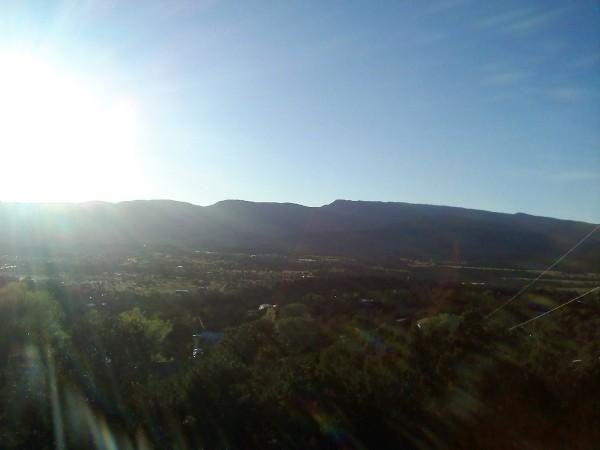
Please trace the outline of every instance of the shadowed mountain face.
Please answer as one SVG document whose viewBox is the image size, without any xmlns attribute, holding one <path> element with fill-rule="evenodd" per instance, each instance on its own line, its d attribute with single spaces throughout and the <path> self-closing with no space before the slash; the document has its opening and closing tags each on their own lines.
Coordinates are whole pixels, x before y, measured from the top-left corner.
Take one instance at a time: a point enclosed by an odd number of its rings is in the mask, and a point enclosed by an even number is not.
<svg viewBox="0 0 600 450">
<path fill-rule="evenodd" d="M 371 258 L 410 258 L 440 262 L 494 266 L 545 267 L 595 227 L 591 224 L 519 214 L 506 214 L 442 206 L 338 200 L 322 207 L 308 207 L 287 203 L 257 203 L 233 200 L 223 201 L 207 207 L 172 201 L 155 200 L 117 203 L 51 204 L 22 204 L 0 203 L 0 250 L 4 253 L 99 252 L 135 252 L 145 247 L 154 248 L 165 247 L 187 249 L 201 248 L 210 250 L 353 256 Z M 572 270 L 600 271 L 600 231 L 574 252 L 560 267 Z"/>
</svg>

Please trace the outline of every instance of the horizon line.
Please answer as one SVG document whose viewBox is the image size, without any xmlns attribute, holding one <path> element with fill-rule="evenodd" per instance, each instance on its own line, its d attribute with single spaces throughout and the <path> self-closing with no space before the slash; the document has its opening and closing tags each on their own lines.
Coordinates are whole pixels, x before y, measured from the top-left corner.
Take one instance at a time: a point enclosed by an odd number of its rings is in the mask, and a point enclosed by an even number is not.
<svg viewBox="0 0 600 450">
<path fill-rule="evenodd" d="M 329 203 L 315 206 L 305 205 L 301 203 L 291 202 L 265 201 L 258 201 L 232 198 L 220 200 L 213 203 L 204 205 L 188 201 L 165 198 L 152 198 L 148 199 L 140 198 L 129 200 L 115 201 L 97 200 L 75 201 L 8 201 L 0 200 L 0 204 L 25 205 L 73 206 L 80 206 L 98 204 L 117 205 L 140 202 L 169 202 L 189 205 L 194 207 L 205 208 L 212 207 L 221 203 L 232 202 L 239 202 L 255 204 L 290 205 L 316 209 L 330 206 L 337 202 L 369 203 L 388 204 L 399 204 L 417 206 L 441 207 L 508 215 L 525 215 L 533 217 L 596 225 L 600 224 L 590 221 L 534 214 L 520 211 L 512 212 L 492 210 L 477 208 L 454 205 L 427 203 L 417 203 L 401 201 L 365 200 L 358 200 L 337 198 Z"/>
</svg>

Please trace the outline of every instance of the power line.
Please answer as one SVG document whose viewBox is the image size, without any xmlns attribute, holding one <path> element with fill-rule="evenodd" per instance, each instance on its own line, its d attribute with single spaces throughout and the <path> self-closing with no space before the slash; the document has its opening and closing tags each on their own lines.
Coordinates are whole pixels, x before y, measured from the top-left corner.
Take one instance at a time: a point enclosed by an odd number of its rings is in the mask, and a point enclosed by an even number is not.
<svg viewBox="0 0 600 450">
<path fill-rule="evenodd" d="M 552 309 L 538 315 L 532 318 L 518 324 L 508 329 L 510 331 L 525 325 L 551 313 L 568 305 L 571 303 L 584 297 L 599 289 L 600 289 L 600 286 L 597 286 L 586 292 Z"/>
<path fill-rule="evenodd" d="M 597 231 L 600 227 L 600 225 L 598 225 L 593 229 L 572 247 L 549 266 L 543 271 L 534 279 L 523 287 L 518 292 L 503 303 L 486 316 L 483 319 L 487 319 L 502 309 L 521 295 L 530 287 L 538 281 L 542 277 L 553 268 L 557 265 L 573 251 L 578 247 Z"/>
</svg>

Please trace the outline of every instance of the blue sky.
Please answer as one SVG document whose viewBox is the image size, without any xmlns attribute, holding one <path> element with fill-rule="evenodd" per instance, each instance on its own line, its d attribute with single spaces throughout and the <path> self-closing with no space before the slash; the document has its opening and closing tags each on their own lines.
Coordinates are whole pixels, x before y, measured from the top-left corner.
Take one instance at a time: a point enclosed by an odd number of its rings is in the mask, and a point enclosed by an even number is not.
<svg viewBox="0 0 600 450">
<path fill-rule="evenodd" d="M 126 200 L 136 198 L 171 198 L 205 205 L 227 198 L 322 205 L 339 198 L 443 204 L 509 212 L 521 212 L 600 222 L 600 3 L 596 1 L 377 1 L 282 1 L 174 1 L 3 2 L 0 8 L 0 44 L 49 57 L 81 79 L 92 79 L 105 90 L 124 93 L 135 102 L 142 126 L 140 149 L 128 170 L 141 176 L 129 183 L 123 174 L 117 190 L 107 191 L 98 177 L 79 200 Z M 110 170 L 106 168 L 105 184 L 113 183 Z M 119 165 L 118 155 L 113 155 L 112 166 Z M 57 196 L 54 201 L 72 200 Z"/>
</svg>

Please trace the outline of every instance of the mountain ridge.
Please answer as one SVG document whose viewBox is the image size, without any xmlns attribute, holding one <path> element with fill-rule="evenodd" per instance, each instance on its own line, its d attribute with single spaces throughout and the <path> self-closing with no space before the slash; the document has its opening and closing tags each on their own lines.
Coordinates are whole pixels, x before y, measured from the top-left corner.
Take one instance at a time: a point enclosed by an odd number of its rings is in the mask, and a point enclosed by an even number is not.
<svg viewBox="0 0 600 450">
<path fill-rule="evenodd" d="M 117 203 L 97 202 L 49 204 L 0 202 L 0 250 L 4 253 L 18 252 L 51 253 L 57 251 L 82 252 L 135 252 L 146 246 L 153 248 L 203 248 L 220 251 L 271 252 L 290 254 L 320 254 L 375 258 L 410 258 L 443 262 L 540 268 L 547 266 L 596 226 L 585 222 L 519 213 L 505 213 L 449 206 L 390 202 L 361 201 L 337 199 L 329 204 L 317 207 L 288 203 L 225 200 L 206 206 L 172 200 L 137 200 Z M 600 236 L 595 235 L 564 262 L 570 270 L 600 271 Z"/>
<path fill-rule="evenodd" d="M 535 214 L 519 211 L 514 213 L 451 205 L 444 205 L 432 203 L 418 203 L 391 201 L 336 199 L 329 203 L 318 206 L 311 206 L 293 202 L 255 201 L 239 199 L 224 199 L 208 205 L 202 205 L 186 201 L 167 199 L 134 199 L 115 202 L 99 200 L 93 200 L 78 202 L 36 202 L 0 201 L 0 206 L 5 205 L 34 206 L 54 207 L 67 206 L 92 206 L 125 205 L 140 203 L 157 204 L 172 204 L 185 205 L 200 208 L 210 208 L 219 205 L 233 204 L 262 205 L 289 206 L 296 206 L 309 209 L 315 209 L 329 207 L 339 204 L 362 204 L 385 205 L 402 205 L 446 208 L 467 211 L 473 211 L 511 216 L 524 216 L 538 218 L 581 223 L 592 225 L 596 225 L 600 224 L 584 220 L 565 218 Z"/>
</svg>

